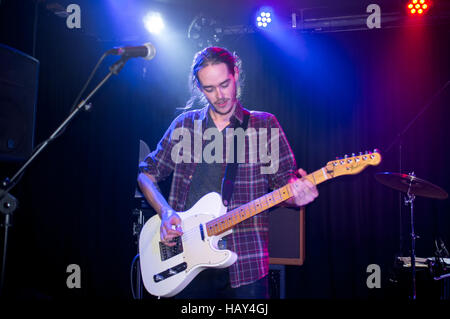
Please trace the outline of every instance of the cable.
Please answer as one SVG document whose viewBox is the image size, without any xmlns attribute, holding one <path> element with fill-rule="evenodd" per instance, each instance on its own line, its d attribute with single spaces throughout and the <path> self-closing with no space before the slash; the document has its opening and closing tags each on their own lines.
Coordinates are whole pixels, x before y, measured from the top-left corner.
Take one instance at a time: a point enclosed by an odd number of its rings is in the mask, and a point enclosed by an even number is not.
<svg viewBox="0 0 450 319">
<path fill-rule="evenodd" d="M 136 294 L 135 296 L 134 286 L 133 275 L 134 265 L 136 261 L 139 256 L 139 254 L 137 254 L 133 259 L 132 264 L 131 262 L 130 273 L 130 280 L 131 290 L 133 298 L 133 299 L 137 299 Z"/>
<path fill-rule="evenodd" d="M 97 63 L 93 70 L 89 76 L 88 79 L 80 92 L 74 102 L 71 110 L 70 113 L 74 110 L 77 105 L 79 100 L 89 84 L 92 79 L 93 76 L 96 72 L 100 65 L 108 54 L 107 52 L 105 53 L 104 53 Z"/>
</svg>

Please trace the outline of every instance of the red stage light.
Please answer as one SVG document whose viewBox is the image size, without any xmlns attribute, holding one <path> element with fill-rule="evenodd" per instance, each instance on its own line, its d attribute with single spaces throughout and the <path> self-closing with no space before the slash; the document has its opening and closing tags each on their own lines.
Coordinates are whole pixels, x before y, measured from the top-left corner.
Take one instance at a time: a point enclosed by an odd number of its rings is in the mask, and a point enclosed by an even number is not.
<svg viewBox="0 0 450 319">
<path fill-rule="evenodd" d="M 408 0 L 407 7 L 408 10 L 410 14 L 414 15 L 419 14 L 417 15 L 421 15 L 425 14 L 429 7 L 431 3 L 431 1 L 429 0 Z"/>
</svg>

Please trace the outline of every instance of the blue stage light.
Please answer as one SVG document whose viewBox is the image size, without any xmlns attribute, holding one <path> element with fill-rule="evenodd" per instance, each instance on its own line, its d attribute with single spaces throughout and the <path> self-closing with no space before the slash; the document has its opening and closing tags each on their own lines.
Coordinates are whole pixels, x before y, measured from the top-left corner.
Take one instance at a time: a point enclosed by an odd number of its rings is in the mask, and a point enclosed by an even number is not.
<svg viewBox="0 0 450 319">
<path fill-rule="evenodd" d="M 273 12 L 271 12 L 267 9 L 260 9 L 257 15 L 256 20 L 256 25 L 261 28 L 266 28 L 272 21 L 273 16 Z"/>
<path fill-rule="evenodd" d="M 155 34 L 159 34 L 164 28 L 165 27 L 164 22 L 160 14 L 161 13 L 153 12 L 149 12 L 148 14 L 144 16 L 143 21 L 146 28 L 149 32 Z"/>
</svg>

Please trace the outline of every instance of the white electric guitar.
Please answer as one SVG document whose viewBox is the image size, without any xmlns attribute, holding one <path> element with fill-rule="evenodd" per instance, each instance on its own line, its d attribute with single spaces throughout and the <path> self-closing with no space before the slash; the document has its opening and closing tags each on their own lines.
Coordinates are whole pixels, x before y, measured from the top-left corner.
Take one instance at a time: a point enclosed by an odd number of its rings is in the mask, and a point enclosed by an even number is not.
<svg viewBox="0 0 450 319">
<path fill-rule="evenodd" d="M 159 215 L 155 215 L 146 222 L 141 232 L 139 242 L 140 263 L 144 286 L 151 295 L 167 297 L 174 296 L 187 286 L 201 271 L 207 268 L 224 268 L 233 264 L 238 258 L 236 254 L 229 250 L 219 250 L 217 244 L 221 238 L 231 233 L 233 226 L 274 206 L 292 197 L 291 183 L 282 187 L 247 204 L 228 212 L 226 207 L 222 203 L 221 196 L 217 193 L 209 193 L 202 197 L 192 208 L 185 212 L 179 213 L 183 235 L 175 239 L 176 245 L 171 247 L 164 244 L 160 241 L 160 229 L 161 221 Z M 328 162 L 326 166 L 304 177 L 311 182 L 316 185 L 342 175 L 351 175 L 359 173 L 369 165 L 378 165 L 381 161 L 381 155 L 375 150 L 374 154 L 367 152 L 358 156 L 347 157 Z"/>
</svg>

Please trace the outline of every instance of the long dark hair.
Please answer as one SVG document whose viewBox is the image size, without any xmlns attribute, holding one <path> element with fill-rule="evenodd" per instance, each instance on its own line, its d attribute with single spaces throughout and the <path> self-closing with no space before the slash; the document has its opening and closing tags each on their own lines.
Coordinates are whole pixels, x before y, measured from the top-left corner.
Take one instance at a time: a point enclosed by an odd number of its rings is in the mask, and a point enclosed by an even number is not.
<svg viewBox="0 0 450 319">
<path fill-rule="evenodd" d="M 203 105 L 207 105 L 207 101 L 200 89 L 200 83 L 198 77 L 198 73 L 200 70 L 208 65 L 214 64 L 225 63 L 230 73 L 234 76 L 235 74 L 235 66 L 239 71 L 239 80 L 236 84 L 236 98 L 239 99 L 241 95 L 243 79 L 242 63 L 239 57 L 234 53 L 229 52 L 228 50 L 220 47 L 208 47 L 196 53 L 194 57 L 189 78 L 189 85 L 191 93 L 191 96 L 186 105 L 185 110 L 192 108 L 197 100 Z"/>
</svg>

